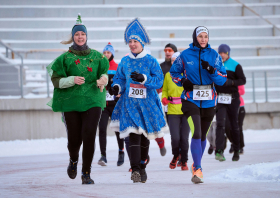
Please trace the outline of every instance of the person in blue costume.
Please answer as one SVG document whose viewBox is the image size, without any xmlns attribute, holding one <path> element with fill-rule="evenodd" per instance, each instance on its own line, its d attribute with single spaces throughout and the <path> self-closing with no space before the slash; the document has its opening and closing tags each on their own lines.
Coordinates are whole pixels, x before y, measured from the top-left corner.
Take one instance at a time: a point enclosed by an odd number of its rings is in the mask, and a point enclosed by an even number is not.
<svg viewBox="0 0 280 198">
<path fill-rule="evenodd" d="M 144 45 L 150 44 L 150 39 L 144 28 L 136 17 L 126 28 L 124 36 L 125 43 L 129 45 L 130 51 L 129 56 L 124 56 L 118 66 L 117 72 L 113 79 L 113 83 L 108 93 L 116 95 L 120 94 L 122 95 L 116 105 L 111 118 L 111 123 L 110 125 L 114 131 L 120 131 L 120 138 L 124 138 L 129 136 L 129 144 L 131 155 L 130 161 L 132 170 L 131 179 L 134 182 L 141 182 L 145 183 L 147 179 L 147 175 L 145 170 L 146 166 L 145 161 L 148 157 L 149 145 L 150 144 L 149 140 L 152 139 L 163 137 L 165 131 L 168 131 L 168 127 L 165 121 L 159 97 L 156 90 L 162 87 L 164 78 L 163 73 L 157 60 L 144 49 Z"/>
<path fill-rule="evenodd" d="M 225 84 L 227 80 L 227 74 L 222 62 L 220 55 L 216 51 L 212 49 L 208 43 L 209 37 L 209 32 L 207 28 L 199 25 L 193 32 L 193 43 L 190 44 L 188 49 L 184 50 L 174 62 L 170 70 L 170 73 L 173 81 L 179 86 L 183 86 L 184 90 L 181 95 L 182 103 L 182 112 L 187 118 L 192 134 L 191 147 L 190 147 L 194 163 L 191 168 L 192 173 L 192 177 L 191 181 L 194 183 L 203 183 L 203 177 L 201 165 L 201 161 L 206 145 L 206 136 L 211 125 L 211 123 L 216 112 L 216 106 L 217 96 L 215 88 L 212 83 L 214 83 L 221 86 Z"/>
</svg>

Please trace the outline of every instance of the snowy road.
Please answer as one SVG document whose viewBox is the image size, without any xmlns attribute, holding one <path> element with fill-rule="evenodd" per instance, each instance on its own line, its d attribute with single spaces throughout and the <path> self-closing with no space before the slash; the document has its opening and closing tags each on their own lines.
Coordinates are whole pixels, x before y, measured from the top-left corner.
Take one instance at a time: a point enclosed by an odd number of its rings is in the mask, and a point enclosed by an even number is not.
<svg viewBox="0 0 280 198">
<path fill-rule="evenodd" d="M 133 184 L 130 178 L 128 158 L 126 157 L 124 166 L 116 167 L 117 153 L 114 142 L 116 137 L 109 138 L 108 145 L 109 148 L 107 153 L 108 167 L 102 167 L 96 164 L 100 156 L 98 146 L 92 166 L 92 177 L 95 181 L 95 185 L 81 185 L 80 173 L 74 181 L 67 177 L 66 169 L 68 164 L 68 153 L 37 155 L 28 155 L 28 152 L 19 156 L 3 157 L 0 158 L 0 197 L 134 197 L 232 197 L 280 197 L 280 130 L 278 135 L 273 141 L 265 139 L 257 141 L 252 141 L 246 144 L 245 153 L 239 162 L 231 162 L 232 155 L 228 153 L 228 147 L 225 153 L 226 161 L 222 162 L 216 161 L 213 154 L 209 156 L 206 149 L 202 163 L 205 184 L 195 185 L 190 182 L 191 176 L 190 171 L 182 171 L 177 168 L 174 170 L 169 169 L 169 164 L 172 158 L 170 144 L 170 136 L 166 134 L 167 156 L 161 157 L 155 141 L 151 141 L 151 145 L 150 154 L 151 160 L 147 168 L 148 180 L 145 184 L 139 183 Z M 1 152 L 7 147 L 0 143 Z M 189 158 L 188 167 L 192 162 L 191 156 L 189 151 Z M 81 169 L 81 161 L 78 166 L 79 173 Z M 264 133 L 260 138 L 267 136 Z M 49 147 L 53 146 L 49 143 Z M 63 149 L 67 151 L 65 147 Z"/>
</svg>

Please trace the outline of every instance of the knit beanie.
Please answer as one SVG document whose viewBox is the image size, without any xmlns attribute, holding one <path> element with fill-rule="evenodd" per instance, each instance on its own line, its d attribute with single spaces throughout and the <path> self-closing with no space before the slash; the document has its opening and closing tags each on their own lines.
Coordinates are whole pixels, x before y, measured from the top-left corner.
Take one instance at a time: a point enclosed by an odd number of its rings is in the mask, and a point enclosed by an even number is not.
<svg viewBox="0 0 280 198">
<path fill-rule="evenodd" d="M 177 48 L 174 44 L 170 43 L 169 43 L 164 47 L 166 48 L 168 47 L 173 48 L 171 49 L 175 52 L 177 52 Z"/>
<path fill-rule="evenodd" d="M 82 31 L 87 34 L 87 30 L 85 26 L 83 24 L 81 19 L 81 15 L 79 12 L 76 22 L 77 23 L 73 26 L 72 31 L 72 39 L 77 31 Z"/>
<path fill-rule="evenodd" d="M 221 52 L 228 54 L 229 57 L 230 55 L 230 47 L 229 46 L 225 44 L 221 44 L 218 48 L 218 53 L 222 53 Z"/>
<path fill-rule="evenodd" d="M 114 57 L 115 55 L 115 51 L 113 47 L 110 42 L 105 46 L 104 50 L 103 48 L 103 54 L 105 51 L 109 51 Z"/>
</svg>

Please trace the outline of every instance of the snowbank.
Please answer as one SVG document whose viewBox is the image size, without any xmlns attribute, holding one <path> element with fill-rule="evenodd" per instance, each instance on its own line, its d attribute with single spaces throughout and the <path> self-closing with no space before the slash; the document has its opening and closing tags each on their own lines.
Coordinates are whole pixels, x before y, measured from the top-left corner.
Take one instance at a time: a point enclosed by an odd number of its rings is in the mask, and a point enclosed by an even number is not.
<svg viewBox="0 0 280 198">
<path fill-rule="evenodd" d="M 245 167 L 233 169 L 228 169 L 223 172 L 218 174 L 218 175 L 212 177 L 213 180 L 216 180 L 226 182 L 275 182 L 280 183 L 280 161 L 276 162 L 268 163 L 263 163 L 250 165 L 246 165 Z"/>
</svg>

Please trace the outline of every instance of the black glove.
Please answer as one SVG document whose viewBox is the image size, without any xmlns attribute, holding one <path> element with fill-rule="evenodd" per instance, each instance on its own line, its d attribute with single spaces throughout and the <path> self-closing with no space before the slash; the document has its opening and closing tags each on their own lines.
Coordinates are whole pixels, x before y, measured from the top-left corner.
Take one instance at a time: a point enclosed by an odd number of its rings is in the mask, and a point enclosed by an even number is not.
<svg viewBox="0 0 280 198">
<path fill-rule="evenodd" d="M 109 89 L 108 90 L 110 95 L 118 95 L 119 93 L 119 87 L 116 85 L 113 86 L 115 87 L 109 87 Z"/>
<path fill-rule="evenodd" d="M 234 85 L 234 81 L 228 78 L 227 79 L 227 80 L 225 84 L 225 86 L 230 86 Z"/>
<path fill-rule="evenodd" d="M 130 77 L 131 77 L 133 81 L 140 82 L 140 83 L 144 81 L 144 75 L 141 74 L 135 71 L 131 73 Z"/>
<path fill-rule="evenodd" d="M 211 65 L 210 66 L 208 62 L 201 59 L 202 64 L 201 62 L 201 64 L 203 69 L 207 70 L 209 74 L 214 74 L 215 71 L 213 67 Z"/>
<path fill-rule="evenodd" d="M 193 91 L 193 83 L 188 79 L 182 78 L 181 81 L 181 83 L 184 88 L 184 90 L 189 91 Z"/>
</svg>

